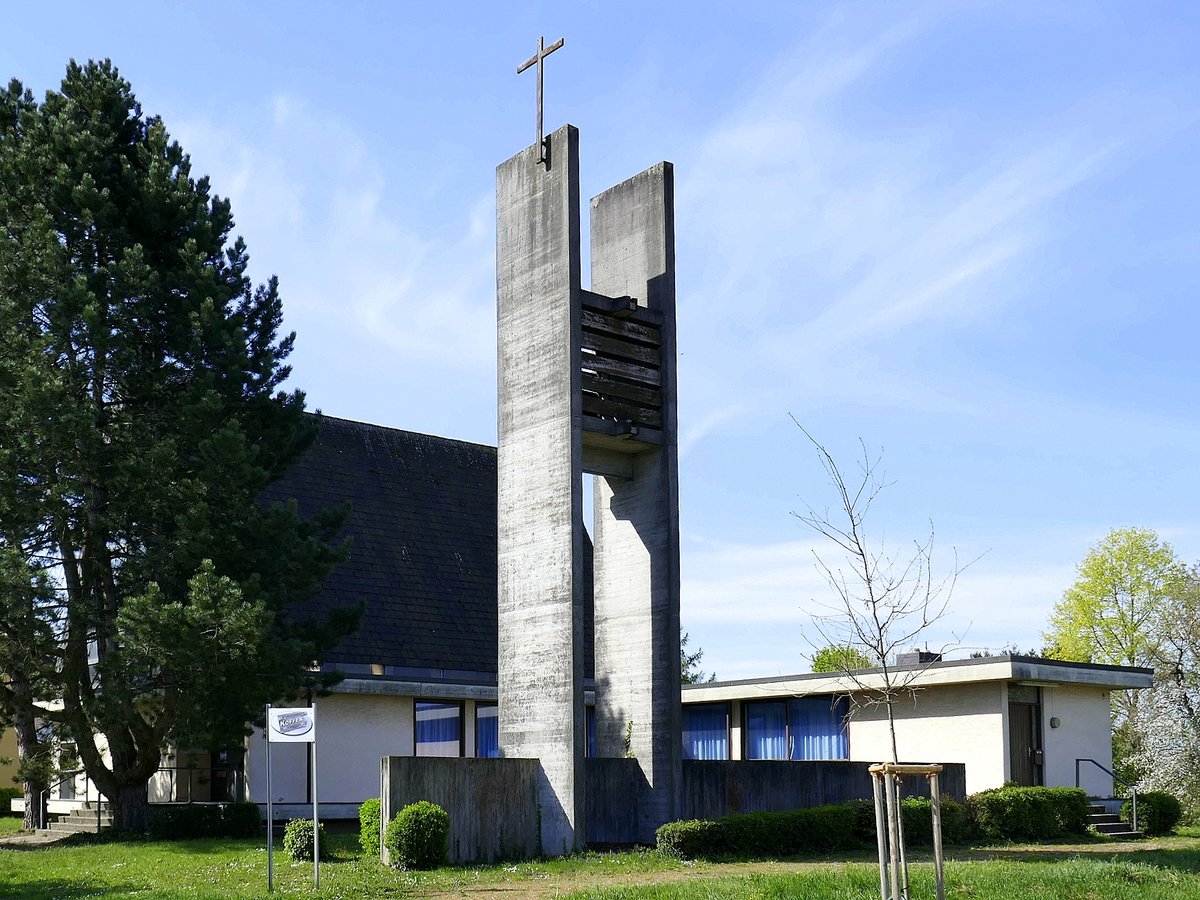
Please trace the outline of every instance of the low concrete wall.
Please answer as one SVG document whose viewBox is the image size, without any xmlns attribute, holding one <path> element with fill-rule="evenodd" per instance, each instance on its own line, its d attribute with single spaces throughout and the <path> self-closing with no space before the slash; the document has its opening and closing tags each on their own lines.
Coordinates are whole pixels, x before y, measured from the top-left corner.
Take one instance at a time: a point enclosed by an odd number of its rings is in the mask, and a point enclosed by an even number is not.
<svg viewBox="0 0 1200 900">
<path fill-rule="evenodd" d="M 405 805 L 425 799 L 448 810 L 451 825 L 449 855 L 453 863 L 539 856 L 538 765 L 537 760 L 505 758 L 501 759 L 386 757 L 382 759 L 382 814 L 385 824 Z M 869 763 L 849 761 L 684 761 L 682 767 L 681 818 L 715 818 L 733 813 L 795 809 L 872 798 Z M 638 841 L 638 802 L 648 789 L 636 758 L 586 759 L 584 773 L 586 838 L 589 844 L 630 844 Z M 965 765 L 947 763 L 941 777 L 940 791 L 962 801 L 965 795 Z M 924 778 L 913 778 L 905 794 L 927 794 Z"/>
<path fill-rule="evenodd" d="M 733 813 L 775 811 L 840 803 L 856 799 L 871 799 L 872 793 L 870 763 L 847 761 L 716 761 L 684 760 L 683 766 L 681 814 L 684 819 L 714 818 Z M 947 763 L 940 779 L 940 791 L 961 800 L 965 797 L 965 765 Z M 907 793 L 926 794 L 925 779 L 914 778 Z"/>
<path fill-rule="evenodd" d="M 649 786 L 636 758 L 587 758 L 585 762 L 585 834 L 588 845 L 630 844 L 637 841 L 639 826 L 638 800 L 649 792 Z"/>
<path fill-rule="evenodd" d="M 539 765 L 537 760 L 511 759 L 384 757 L 381 762 L 382 822 L 387 823 L 406 805 L 422 800 L 433 802 L 445 809 L 450 817 L 449 857 L 452 862 L 491 861 L 508 858 L 529 858 L 539 854 L 539 818 L 537 791 Z"/>
</svg>

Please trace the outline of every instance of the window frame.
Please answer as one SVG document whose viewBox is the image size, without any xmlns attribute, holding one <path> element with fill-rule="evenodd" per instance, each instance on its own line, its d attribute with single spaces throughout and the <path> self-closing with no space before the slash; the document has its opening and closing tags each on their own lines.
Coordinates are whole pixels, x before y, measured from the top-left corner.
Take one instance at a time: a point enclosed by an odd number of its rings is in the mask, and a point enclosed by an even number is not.
<svg viewBox="0 0 1200 900">
<path fill-rule="evenodd" d="M 463 758 L 465 754 L 465 703 L 460 700 L 449 700 L 437 698 L 414 698 L 412 719 L 414 748 L 413 757 L 436 758 Z M 458 751 L 457 756 L 446 756 L 427 754 L 422 755 L 419 751 L 420 742 L 418 738 L 418 713 L 420 704 L 434 704 L 445 707 L 455 707 L 458 712 Z"/>
</svg>

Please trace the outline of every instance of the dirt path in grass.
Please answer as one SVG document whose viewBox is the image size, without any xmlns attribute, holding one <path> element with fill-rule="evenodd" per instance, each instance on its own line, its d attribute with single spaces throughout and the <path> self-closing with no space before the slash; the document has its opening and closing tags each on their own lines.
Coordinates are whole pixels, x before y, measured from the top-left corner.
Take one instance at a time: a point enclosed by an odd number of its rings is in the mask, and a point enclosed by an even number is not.
<svg viewBox="0 0 1200 900">
<path fill-rule="evenodd" d="M 645 886 L 727 876 L 743 876 L 756 873 L 783 874 L 822 867 L 837 867 L 845 864 L 826 862 L 755 862 L 751 863 L 705 864 L 674 870 L 641 871 L 618 873 L 580 873 L 572 875 L 551 875 L 524 877 L 511 881 L 468 883 L 436 890 L 421 889 L 413 894 L 431 900 L 460 900 L 465 897 L 484 900 L 550 900 L 592 888 L 602 887 Z"/>
<path fill-rule="evenodd" d="M 648 870 L 609 873 L 583 872 L 568 874 L 525 873 L 513 875 L 512 880 L 489 879 L 473 882 L 467 877 L 457 884 L 424 885 L 413 894 L 431 900 L 460 900 L 467 897 L 477 900 L 556 900 L 572 893 L 598 887 L 644 886 L 654 884 L 667 884 L 689 880 L 767 874 L 776 875 L 861 864 L 873 864 L 873 857 L 856 856 L 851 860 L 768 861 L 741 863 L 697 863 L 676 869 Z M 1200 842 L 1195 838 L 1171 837 L 1160 839 L 1123 842 L 1091 841 L 1074 844 L 1036 845 L 1014 845 L 973 849 L 959 847 L 947 853 L 947 859 L 961 861 L 984 860 L 1068 858 L 1079 856 L 1118 856 L 1131 853 L 1161 850 L 1200 849 Z M 910 860 L 919 864 L 933 861 L 930 853 L 916 853 Z"/>
<path fill-rule="evenodd" d="M 0 849 L 34 849 L 50 845 L 62 840 L 70 835 L 63 833 L 53 833 L 46 831 L 38 831 L 36 832 L 14 832 L 0 835 Z"/>
</svg>

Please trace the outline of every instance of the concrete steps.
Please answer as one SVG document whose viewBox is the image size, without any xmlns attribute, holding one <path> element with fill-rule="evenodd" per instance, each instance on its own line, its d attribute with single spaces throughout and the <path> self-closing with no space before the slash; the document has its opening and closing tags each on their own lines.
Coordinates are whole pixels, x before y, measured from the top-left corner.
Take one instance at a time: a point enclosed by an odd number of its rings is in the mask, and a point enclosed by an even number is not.
<svg viewBox="0 0 1200 900">
<path fill-rule="evenodd" d="M 1132 840 L 1144 838 L 1144 833 L 1140 831 L 1134 831 L 1131 825 L 1120 818 L 1118 814 L 1108 812 L 1104 806 L 1099 804 L 1092 804 L 1089 808 L 1089 826 L 1099 833 L 1120 840 Z"/>
<path fill-rule="evenodd" d="M 39 832 L 54 835 L 77 833 L 97 833 L 102 830 L 112 827 L 112 816 L 107 803 L 100 803 L 98 811 L 96 803 L 82 803 L 66 815 L 58 817 L 47 829 L 39 829 Z"/>
</svg>

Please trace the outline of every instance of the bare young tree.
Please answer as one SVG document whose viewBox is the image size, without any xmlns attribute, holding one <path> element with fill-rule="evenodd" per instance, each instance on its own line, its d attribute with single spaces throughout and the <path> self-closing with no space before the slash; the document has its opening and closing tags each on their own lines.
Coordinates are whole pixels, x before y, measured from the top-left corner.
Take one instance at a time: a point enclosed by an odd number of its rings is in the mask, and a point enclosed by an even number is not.
<svg viewBox="0 0 1200 900">
<path fill-rule="evenodd" d="M 811 616 L 822 645 L 858 650 L 879 663 L 874 670 L 851 669 L 853 656 L 844 653 L 845 667 L 838 673 L 847 683 L 852 713 L 862 707 L 884 706 L 890 738 L 891 762 L 872 766 L 881 899 L 905 900 L 911 896 L 900 802 L 901 777 L 928 777 L 930 787 L 937 898 L 944 897 L 940 812 L 937 779 L 942 766 L 900 764 L 894 710 L 895 703 L 903 694 L 915 695 L 919 677 L 940 652 L 915 665 L 897 665 L 896 651 L 909 648 L 945 615 L 961 569 L 955 556 L 950 575 L 936 577 L 933 564 L 934 530 L 931 522 L 928 534 L 904 550 L 889 551 L 883 541 L 869 538 L 866 524 L 871 508 L 886 486 L 878 455 L 872 455 L 860 438 L 861 455 L 856 476 L 846 476 L 830 452 L 793 418 L 794 422 L 812 445 L 837 499 L 837 505 L 819 510 L 808 504 L 804 512 L 794 513 L 802 522 L 837 548 L 839 558 L 833 561 L 814 550 L 817 567 L 833 593 L 824 613 Z"/>
<path fill-rule="evenodd" d="M 805 511 L 792 514 L 839 550 L 836 560 L 814 549 L 815 564 L 832 591 L 832 599 L 820 605 L 828 612 L 812 615 L 813 625 L 820 637 L 813 645 L 857 648 L 878 663 L 878 668 L 868 673 L 847 667 L 839 672 L 851 688 L 851 709 L 882 706 L 886 712 L 891 744 L 891 763 L 900 762 L 893 706 L 901 696 L 915 694 L 917 680 L 929 663 L 899 667 L 895 660 L 897 652 L 911 647 L 945 616 L 960 571 L 956 555 L 949 575 L 935 576 L 933 560 L 934 530 L 931 522 L 928 533 L 906 549 L 891 550 L 868 534 L 867 518 L 876 500 L 888 485 L 880 468 L 881 456 L 872 455 L 863 441 L 856 474 L 845 474 L 830 452 L 793 418 L 794 422 L 817 451 L 817 456 L 836 497 L 836 505 L 819 509 L 807 503 Z"/>
</svg>

